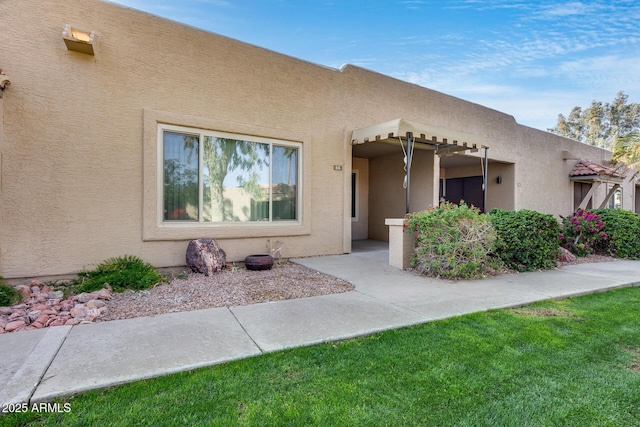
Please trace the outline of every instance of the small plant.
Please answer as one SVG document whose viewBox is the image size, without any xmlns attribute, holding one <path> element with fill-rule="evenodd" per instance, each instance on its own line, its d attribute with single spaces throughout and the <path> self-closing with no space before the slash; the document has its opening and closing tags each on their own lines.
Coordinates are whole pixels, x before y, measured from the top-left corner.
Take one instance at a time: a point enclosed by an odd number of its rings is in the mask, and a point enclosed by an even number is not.
<svg viewBox="0 0 640 427">
<path fill-rule="evenodd" d="M 416 239 L 415 257 L 412 262 L 417 271 L 431 276 L 450 278 L 475 278 L 482 277 L 495 268 L 499 267 L 499 260 L 492 256 L 496 240 L 496 234 L 488 218 L 475 207 L 466 205 L 462 200 L 459 206 L 442 200 L 440 206 L 431 208 L 421 212 L 411 213 L 406 216 L 406 231 L 415 233 Z"/>
<path fill-rule="evenodd" d="M 11 286 L 5 283 L 0 282 L 0 307 L 6 307 L 11 306 L 17 304 L 21 301 L 21 297 L 19 292 Z M 0 276 L 0 280 L 3 280 L 2 276 Z"/>
<path fill-rule="evenodd" d="M 489 214 L 490 219 L 498 234 L 497 253 L 508 266 L 518 271 L 529 271 L 555 268 L 557 264 L 557 259 L 560 243 L 560 227 L 558 221 L 551 215 L 529 210 L 511 211 L 499 209 L 493 209 Z"/>
<path fill-rule="evenodd" d="M 79 273 L 79 277 L 76 281 L 78 286 L 77 292 L 92 292 L 100 289 L 109 286 L 116 292 L 121 292 L 127 289 L 141 290 L 154 286 L 162 280 L 162 276 L 156 271 L 152 265 L 144 262 L 140 258 L 130 255 L 126 255 L 120 257 L 110 258 L 98 265 L 96 269 Z"/>
<path fill-rule="evenodd" d="M 281 241 L 277 241 L 273 245 L 271 239 L 268 239 L 267 242 L 266 246 L 268 253 L 275 259 L 273 260 L 277 260 L 277 263 L 281 263 L 283 254 L 282 253 L 284 245 L 285 244 Z"/>
<path fill-rule="evenodd" d="M 234 273 L 240 270 L 242 268 L 238 266 L 237 266 L 235 262 L 231 262 L 233 263 L 227 263 L 226 265 L 226 269 L 230 271 L 232 273 Z"/>
<path fill-rule="evenodd" d="M 561 232 L 559 235 L 560 241 L 562 246 L 578 256 L 585 256 L 594 252 L 597 242 L 608 237 L 607 234 L 602 231 L 604 224 L 597 214 L 585 210 L 579 209 L 575 214 L 570 217 L 562 218 L 562 223 Z"/>
<path fill-rule="evenodd" d="M 184 280 L 188 278 L 188 273 L 184 271 L 183 272 L 177 273 L 172 277 L 176 279 Z"/>
</svg>

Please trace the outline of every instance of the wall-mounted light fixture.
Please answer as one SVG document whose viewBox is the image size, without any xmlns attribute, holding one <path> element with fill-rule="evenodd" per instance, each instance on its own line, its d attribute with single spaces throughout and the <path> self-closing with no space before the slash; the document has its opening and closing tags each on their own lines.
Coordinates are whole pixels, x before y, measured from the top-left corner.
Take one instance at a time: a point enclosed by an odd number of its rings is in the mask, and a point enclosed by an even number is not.
<svg viewBox="0 0 640 427">
<path fill-rule="evenodd" d="M 503 183 L 502 182 L 502 178 L 499 174 L 496 179 L 496 183 L 499 184 Z"/>
<path fill-rule="evenodd" d="M 7 86 L 11 83 L 7 75 L 2 74 L 2 70 L 0 68 L 0 98 L 4 97 L 3 96 L 4 91 L 6 87 Z"/>
<path fill-rule="evenodd" d="M 64 28 L 62 35 L 63 35 L 63 39 L 68 50 L 74 51 L 91 55 L 94 55 L 94 43 L 95 33 L 92 31 L 86 31 L 75 28 L 67 24 Z"/>
</svg>

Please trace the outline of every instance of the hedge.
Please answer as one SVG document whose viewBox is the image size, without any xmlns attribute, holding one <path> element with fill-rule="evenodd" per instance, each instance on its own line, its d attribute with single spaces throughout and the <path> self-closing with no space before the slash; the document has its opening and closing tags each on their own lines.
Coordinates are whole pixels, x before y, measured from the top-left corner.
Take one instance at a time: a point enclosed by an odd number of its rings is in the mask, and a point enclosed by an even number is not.
<svg viewBox="0 0 640 427">
<path fill-rule="evenodd" d="M 560 225 L 553 215 L 545 214 L 530 210 L 510 211 L 499 209 L 494 209 L 489 212 L 489 216 L 494 227 L 498 234 L 498 239 L 496 252 L 505 264 L 518 271 L 529 271 L 556 268 L 560 242 L 559 236 L 560 232 Z"/>
</svg>

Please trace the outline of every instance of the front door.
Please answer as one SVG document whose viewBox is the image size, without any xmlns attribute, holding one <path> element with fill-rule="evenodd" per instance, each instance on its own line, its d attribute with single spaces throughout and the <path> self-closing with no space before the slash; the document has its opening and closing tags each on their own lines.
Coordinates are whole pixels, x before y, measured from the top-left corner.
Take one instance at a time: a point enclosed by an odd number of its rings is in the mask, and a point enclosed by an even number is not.
<svg viewBox="0 0 640 427">
<path fill-rule="evenodd" d="M 468 205 L 472 205 L 484 212 L 484 194 L 482 189 L 483 177 L 481 176 L 474 176 L 472 177 L 452 178 L 446 179 L 445 188 L 441 184 L 440 189 L 440 197 L 451 203 L 459 204 L 462 199 Z"/>
</svg>

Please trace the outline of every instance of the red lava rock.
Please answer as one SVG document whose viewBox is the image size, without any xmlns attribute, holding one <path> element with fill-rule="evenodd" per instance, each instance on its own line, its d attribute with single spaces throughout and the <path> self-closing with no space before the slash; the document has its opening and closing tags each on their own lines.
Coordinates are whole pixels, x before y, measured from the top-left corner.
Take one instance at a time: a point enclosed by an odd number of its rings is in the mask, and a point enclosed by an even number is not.
<svg viewBox="0 0 640 427">
<path fill-rule="evenodd" d="M 87 303 L 87 307 L 91 309 L 98 309 L 105 306 L 106 305 L 104 301 L 100 300 L 92 300 Z"/>
<path fill-rule="evenodd" d="M 87 313 L 89 309 L 83 304 L 79 304 L 70 310 L 70 315 L 74 318 L 78 318 L 82 317 L 83 318 L 87 316 Z"/>
<path fill-rule="evenodd" d="M 100 316 L 100 312 L 98 308 L 89 308 L 85 320 L 92 322 L 93 322 Z"/>
<path fill-rule="evenodd" d="M 42 313 L 40 310 L 33 310 L 28 313 L 28 315 L 29 319 L 33 322 L 34 321 L 43 314 Z"/>
<path fill-rule="evenodd" d="M 94 295 L 93 295 L 89 293 L 82 293 L 78 295 L 77 296 L 77 301 L 81 303 L 86 303 L 91 300 L 94 299 Z"/>
<path fill-rule="evenodd" d="M 573 263 L 577 261 L 577 257 L 575 255 L 565 248 L 560 247 L 560 254 L 558 257 L 559 262 Z"/>
<path fill-rule="evenodd" d="M 26 300 L 30 298 L 31 296 L 31 294 L 30 289 L 25 287 L 25 288 L 18 289 L 18 291 L 20 294 L 22 300 Z"/>
<path fill-rule="evenodd" d="M 25 327 L 26 323 L 22 320 L 18 320 L 8 323 L 3 329 L 7 332 L 11 332 L 15 331 L 21 327 Z"/>
<path fill-rule="evenodd" d="M 92 293 L 86 293 L 63 300 L 64 295 L 63 291 L 55 291 L 52 286 L 44 285 L 36 279 L 16 287 L 25 302 L 11 307 L 0 307 L 0 333 L 6 333 L 24 330 L 33 330 L 48 327 L 65 325 L 76 325 L 82 323 L 90 323 L 95 321 L 102 315 L 109 312 L 103 300 L 112 298 L 112 291 L 106 288 Z"/>
<path fill-rule="evenodd" d="M 64 292 L 62 291 L 53 291 L 48 293 L 48 299 L 52 300 L 56 299 L 58 300 L 62 300 L 64 297 Z"/>
<path fill-rule="evenodd" d="M 55 318 L 53 318 L 49 319 L 45 325 L 45 326 L 50 327 L 56 326 L 60 326 L 64 325 L 65 322 L 62 319 L 53 317 Z"/>
<path fill-rule="evenodd" d="M 97 297 L 96 299 L 108 300 L 112 298 L 112 291 L 108 289 L 102 289 L 98 291 L 97 292 Z"/>
<path fill-rule="evenodd" d="M 19 317 L 26 316 L 27 314 L 27 312 L 23 309 L 20 309 L 16 310 L 9 315 L 9 319 L 15 319 Z"/>
<path fill-rule="evenodd" d="M 60 311 L 69 311 L 74 307 L 74 303 L 72 301 L 66 300 L 64 301 L 62 301 L 60 305 Z"/>
<path fill-rule="evenodd" d="M 16 289 L 20 294 L 23 300 L 29 299 L 31 296 L 31 291 L 29 286 L 25 285 L 20 285 L 16 287 Z"/>
<path fill-rule="evenodd" d="M 33 323 L 37 322 L 42 324 L 45 325 L 49 319 L 49 316 L 47 315 L 42 315 L 33 321 L 35 322 Z"/>
</svg>

